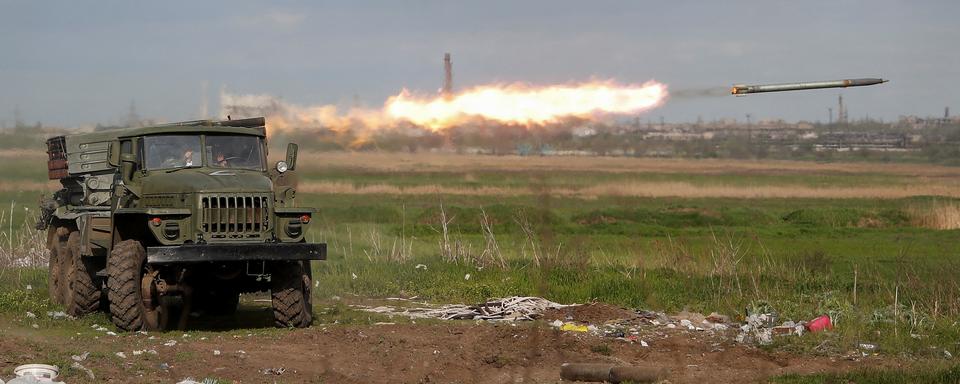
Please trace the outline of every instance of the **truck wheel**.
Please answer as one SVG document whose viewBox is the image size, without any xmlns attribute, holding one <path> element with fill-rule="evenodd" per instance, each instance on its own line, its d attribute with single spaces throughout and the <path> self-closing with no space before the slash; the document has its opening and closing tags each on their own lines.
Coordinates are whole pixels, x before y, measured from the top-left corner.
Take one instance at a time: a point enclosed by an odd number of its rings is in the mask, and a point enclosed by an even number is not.
<svg viewBox="0 0 960 384">
<path fill-rule="evenodd" d="M 146 253 L 144 247 L 137 240 L 124 240 L 114 246 L 107 263 L 108 283 L 108 296 L 111 318 L 112 322 L 119 328 L 126 331 L 147 330 L 157 330 L 161 328 L 160 316 L 161 306 L 152 274 L 147 273 L 146 262 Z"/>
<path fill-rule="evenodd" d="M 279 262 L 273 264 L 271 275 L 271 293 L 275 326 L 284 328 L 289 327 L 302 328 L 307 327 L 311 324 L 313 319 L 312 308 L 310 271 L 304 268 L 304 263 L 298 262 Z"/>
<path fill-rule="evenodd" d="M 80 233 L 74 230 L 69 236 L 62 254 L 63 259 L 61 276 L 65 276 L 65 280 L 60 283 L 66 287 L 63 299 L 66 312 L 72 316 L 79 317 L 96 311 L 100 305 L 101 291 L 99 285 L 99 279 L 95 276 L 96 268 L 91 258 L 80 256 Z"/>
<path fill-rule="evenodd" d="M 48 253 L 48 290 L 49 296 L 52 302 L 58 305 L 64 305 L 65 290 L 63 260 L 65 257 L 62 242 L 55 240 L 55 242 L 49 246 Z"/>
</svg>

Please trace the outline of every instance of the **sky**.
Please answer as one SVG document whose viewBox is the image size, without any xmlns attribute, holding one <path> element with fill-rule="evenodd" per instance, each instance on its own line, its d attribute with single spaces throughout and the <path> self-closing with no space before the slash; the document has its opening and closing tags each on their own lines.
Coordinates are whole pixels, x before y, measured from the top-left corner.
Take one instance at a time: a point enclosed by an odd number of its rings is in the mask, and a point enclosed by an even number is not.
<svg viewBox="0 0 960 384">
<path fill-rule="evenodd" d="M 901 115 L 940 116 L 948 105 L 960 114 L 960 22 L 960 2 L 954 1 L 595 1 L 346 1 L 342 2 L 238 1 L 0 1 L 0 125 L 12 126 L 16 110 L 25 122 L 64 126 L 118 123 L 124 119 L 132 102 L 140 116 L 167 122 L 200 118 L 206 102 L 209 116 L 217 112 L 219 92 L 269 94 L 300 105 L 337 104 L 376 107 L 405 88 L 420 93 L 433 93 L 442 85 L 442 53 L 452 53 L 455 88 L 514 82 L 544 85 L 601 79 L 633 84 L 654 80 L 667 84 L 671 91 L 728 88 L 733 84 L 881 77 L 892 81 L 879 86 L 746 96 L 673 97 L 659 108 L 642 114 L 640 119 L 672 122 L 737 118 L 824 121 L 842 94 L 852 120 L 865 117 L 895 121 Z"/>
</svg>

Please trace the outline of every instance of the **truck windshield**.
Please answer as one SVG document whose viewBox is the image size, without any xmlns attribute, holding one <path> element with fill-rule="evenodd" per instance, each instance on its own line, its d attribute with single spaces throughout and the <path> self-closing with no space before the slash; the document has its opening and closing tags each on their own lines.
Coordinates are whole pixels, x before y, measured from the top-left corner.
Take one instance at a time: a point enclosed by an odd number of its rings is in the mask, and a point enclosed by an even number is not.
<svg viewBox="0 0 960 384">
<path fill-rule="evenodd" d="M 259 137 L 243 135 L 207 135 L 205 140 L 206 150 L 206 157 L 208 166 L 216 168 L 235 168 L 257 170 L 264 170 L 264 161 L 261 150 L 261 141 Z"/>
<path fill-rule="evenodd" d="M 191 135 L 177 134 L 175 135 L 157 135 L 147 136 L 143 138 L 145 157 L 145 163 L 146 169 L 165 169 L 197 166 L 201 166 L 201 139 L 199 135 Z"/>
</svg>

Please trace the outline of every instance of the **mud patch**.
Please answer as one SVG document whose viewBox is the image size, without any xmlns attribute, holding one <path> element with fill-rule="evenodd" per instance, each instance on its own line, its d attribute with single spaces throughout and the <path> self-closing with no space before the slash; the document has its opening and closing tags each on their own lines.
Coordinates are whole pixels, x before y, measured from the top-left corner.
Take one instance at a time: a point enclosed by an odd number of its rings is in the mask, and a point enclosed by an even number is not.
<svg viewBox="0 0 960 384">
<path fill-rule="evenodd" d="M 640 317 L 633 311 L 625 308 L 603 303 L 593 303 L 556 309 L 550 309 L 544 312 L 543 318 L 548 321 L 558 320 L 565 321 L 573 321 L 594 324 L 601 324 L 613 320 L 630 320 Z"/>
</svg>

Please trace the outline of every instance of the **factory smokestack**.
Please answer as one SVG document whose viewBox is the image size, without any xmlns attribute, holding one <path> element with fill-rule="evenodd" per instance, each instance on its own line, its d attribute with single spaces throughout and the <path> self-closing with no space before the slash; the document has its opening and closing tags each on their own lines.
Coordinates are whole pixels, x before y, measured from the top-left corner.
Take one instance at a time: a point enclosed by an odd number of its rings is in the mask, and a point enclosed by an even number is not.
<svg viewBox="0 0 960 384">
<path fill-rule="evenodd" d="M 444 58 L 444 80 L 442 88 L 441 93 L 444 97 L 450 97 L 452 94 L 452 66 L 451 57 L 450 53 L 445 53 Z"/>
</svg>

